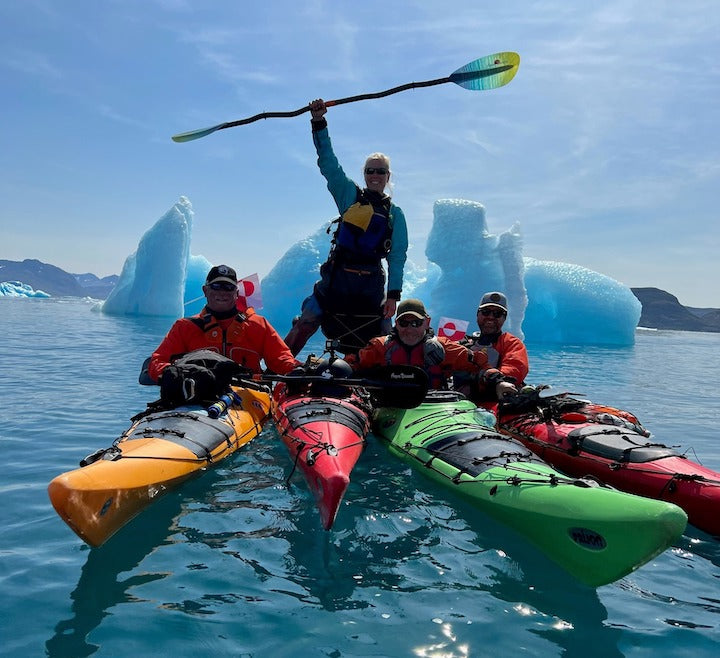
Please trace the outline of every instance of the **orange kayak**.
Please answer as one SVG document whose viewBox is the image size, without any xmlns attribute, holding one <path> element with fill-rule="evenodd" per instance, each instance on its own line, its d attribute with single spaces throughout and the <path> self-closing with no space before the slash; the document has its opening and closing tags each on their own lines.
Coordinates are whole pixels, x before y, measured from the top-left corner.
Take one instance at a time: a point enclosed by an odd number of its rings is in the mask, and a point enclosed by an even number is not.
<svg viewBox="0 0 720 658">
<path fill-rule="evenodd" d="M 81 462 L 81 467 L 53 478 L 48 487 L 49 497 L 57 513 L 80 538 L 91 546 L 99 546 L 156 499 L 190 478 L 225 459 L 258 435 L 268 417 L 270 406 L 270 395 L 267 389 L 256 390 L 242 387 L 233 387 L 234 395 L 230 405 L 209 415 L 207 410 L 199 406 L 191 406 L 150 413 L 139 418 L 109 447 L 98 451 Z"/>
</svg>

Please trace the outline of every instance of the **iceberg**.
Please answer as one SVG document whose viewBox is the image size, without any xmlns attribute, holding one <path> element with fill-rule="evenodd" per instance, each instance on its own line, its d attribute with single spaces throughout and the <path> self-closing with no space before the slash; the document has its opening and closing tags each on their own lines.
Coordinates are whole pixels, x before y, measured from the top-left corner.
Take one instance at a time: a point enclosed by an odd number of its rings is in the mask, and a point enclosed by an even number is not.
<svg viewBox="0 0 720 658">
<path fill-rule="evenodd" d="M 629 288 L 609 277 L 577 265 L 525 258 L 525 280 L 529 301 L 523 324 L 529 342 L 576 345 L 580 344 L 633 345 L 634 335 L 642 310 L 642 305 Z"/>
<path fill-rule="evenodd" d="M 15 297 L 20 297 L 49 298 L 52 296 L 41 290 L 34 290 L 30 285 L 17 281 L 8 281 L 6 282 L 0 282 L 0 296 Z"/>
<path fill-rule="evenodd" d="M 426 243 L 427 265 L 421 266 L 407 260 L 404 276 L 403 298 L 418 297 L 424 301 L 436 328 L 436 321 L 443 317 L 469 321 L 470 331 L 475 330 L 477 305 L 484 292 L 499 290 L 507 294 L 509 309 L 505 329 L 529 343 L 630 345 L 634 343 L 634 332 L 640 317 L 641 305 L 629 288 L 609 277 L 577 265 L 524 257 L 520 226 L 517 222 L 504 232 L 495 235 L 489 231 L 484 206 L 477 202 L 459 199 L 443 199 L 435 202 L 433 209 L 433 224 Z M 326 224 L 309 237 L 295 244 L 286 252 L 262 281 L 265 304 L 264 313 L 282 335 L 289 329 L 292 317 L 299 313 L 302 301 L 311 291 L 330 247 Z"/>
<path fill-rule="evenodd" d="M 434 219 L 425 250 L 425 256 L 439 267 L 441 273 L 425 301 L 429 312 L 434 318 L 445 317 L 469 320 L 472 330 L 476 330 L 476 310 L 480 299 L 485 292 L 496 290 L 504 292 L 508 300 L 508 316 L 503 329 L 523 339 L 522 325 L 526 306 L 528 301 L 523 278 L 524 266 L 519 225 L 515 223 L 509 230 L 495 236 L 489 232 L 486 220 L 485 209 L 482 204 L 466 200 L 448 199 L 435 201 L 433 211 Z"/>
<path fill-rule="evenodd" d="M 475 329 L 477 304 L 485 292 L 498 289 L 507 295 L 509 308 L 505 329 L 530 343 L 631 345 L 641 311 L 641 304 L 628 287 L 604 275 L 573 264 L 540 260 L 523 255 L 522 236 L 518 222 L 499 234 L 489 232 L 484 205 L 477 202 L 459 199 L 444 199 L 434 202 L 433 223 L 424 251 L 428 261 L 424 266 L 407 261 L 404 275 L 403 298 L 420 297 L 433 318 L 433 327 L 441 317 L 470 321 L 470 331 Z M 205 303 L 201 285 L 212 264 L 204 257 L 190 255 L 194 214 L 189 199 L 180 196 L 180 200 L 142 236 L 137 251 L 127 257 L 117 285 L 102 306 L 104 313 L 180 317 L 197 313 Z M 299 314 L 302 302 L 311 292 L 330 247 L 329 220 L 309 236 L 292 245 L 262 280 L 263 313 L 282 336 L 289 330 L 293 317 Z"/>
<path fill-rule="evenodd" d="M 291 329 L 292 319 L 299 314 L 302 302 L 312 291 L 314 283 L 319 279 L 319 271 L 321 264 L 326 260 L 331 242 L 327 232 L 328 223 L 319 228 L 316 232 L 294 244 L 282 257 L 262 280 L 261 285 L 263 297 L 263 313 L 282 337 Z"/>
<path fill-rule="evenodd" d="M 100 307 L 102 312 L 115 315 L 166 316 L 177 318 L 199 312 L 204 304 L 202 286 L 211 265 L 204 256 L 191 256 L 190 251 L 194 213 L 190 201 L 182 195 L 179 200 L 140 238 L 137 251 L 127 257 L 117 284 Z"/>
</svg>

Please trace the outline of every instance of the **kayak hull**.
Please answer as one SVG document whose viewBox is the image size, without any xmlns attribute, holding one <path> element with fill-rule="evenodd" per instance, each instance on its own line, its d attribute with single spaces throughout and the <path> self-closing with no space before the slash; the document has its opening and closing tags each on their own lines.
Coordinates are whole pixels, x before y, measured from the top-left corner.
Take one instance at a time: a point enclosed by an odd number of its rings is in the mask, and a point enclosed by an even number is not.
<svg viewBox="0 0 720 658">
<path fill-rule="evenodd" d="M 370 428 L 370 410 L 365 398 L 353 391 L 345 398 L 305 393 L 290 393 L 286 385 L 281 383 L 275 386 L 272 403 L 272 414 L 281 438 L 288 450 L 294 465 L 300 469 L 315 500 L 324 530 L 329 530 L 335 521 L 341 502 L 350 481 L 350 474 L 364 448 L 367 434 Z"/>
<path fill-rule="evenodd" d="M 486 411 L 479 409 L 471 402 L 448 394 L 427 402 L 412 410 L 378 409 L 374 416 L 374 431 L 388 441 L 391 452 L 420 470 L 424 474 L 469 501 L 478 509 L 517 531 L 580 581 L 594 587 L 610 583 L 630 573 L 666 549 L 683 533 L 687 520 L 685 513 L 675 505 L 619 492 L 587 481 L 570 479 L 540 460 L 522 444 L 491 429 L 492 419 Z"/>
<path fill-rule="evenodd" d="M 270 398 L 268 391 L 235 387 L 236 402 L 216 419 L 211 419 L 203 408 L 195 406 L 151 413 L 135 421 L 110 448 L 99 451 L 85 460 L 86 465 L 59 475 L 49 483 L 48 492 L 52 504 L 58 514 L 81 539 L 91 546 L 98 547 L 159 497 L 228 457 L 258 435 L 269 414 Z"/>
<path fill-rule="evenodd" d="M 620 490 L 676 504 L 687 513 L 689 523 L 712 535 L 720 536 L 720 473 L 694 462 L 670 447 L 655 442 L 634 416 L 628 412 L 587 402 L 570 411 L 555 410 L 551 397 L 541 401 L 541 407 L 519 414 L 501 413 L 498 425 L 500 431 L 520 441 L 544 460 L 559 470 L 573 476 L 591 476 Z"/>
</svg>

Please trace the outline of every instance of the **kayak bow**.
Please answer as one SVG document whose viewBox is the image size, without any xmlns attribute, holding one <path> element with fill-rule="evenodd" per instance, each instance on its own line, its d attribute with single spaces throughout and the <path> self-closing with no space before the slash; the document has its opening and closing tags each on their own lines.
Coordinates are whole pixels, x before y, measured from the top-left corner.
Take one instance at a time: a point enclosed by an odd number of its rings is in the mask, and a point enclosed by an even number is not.
<svg viewBox="0 0 720 658">
<path fill-rule="evenodd" d="M 374 431 L 389 442 L 389 450 L 427 476 L 471 502 L 475 507 L 517 531 L 580 581 L 592 587 L 610 583 L 633 571 L 669 547 L 683 532 L 688 517 L 675 505 L 627 494 L 601 486 L 596 482 L 566 477 L 543 462 L 520 443 L 493 430 L 494 416 L 455 392 L 439 391 L 430 393 L 426 402 L 414 409 L 380 408 L 374 414 Z"/>
</svg>

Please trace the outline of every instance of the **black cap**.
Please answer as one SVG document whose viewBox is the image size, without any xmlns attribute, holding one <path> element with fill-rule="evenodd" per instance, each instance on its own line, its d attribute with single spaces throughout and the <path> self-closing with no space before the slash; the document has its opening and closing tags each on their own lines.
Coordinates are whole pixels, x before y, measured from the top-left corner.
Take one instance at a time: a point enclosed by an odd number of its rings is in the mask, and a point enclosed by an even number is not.
<svg viewBox="0 0 720 658">
<path fill-rule="evenodd" d="M 237 284 L 237 276 L 235 270 L 228 266 L 224 265 L 219 265 L 211 268 L 206 278 L 206 284 L 217 282 L 225 282 Z"/>
</svg>

